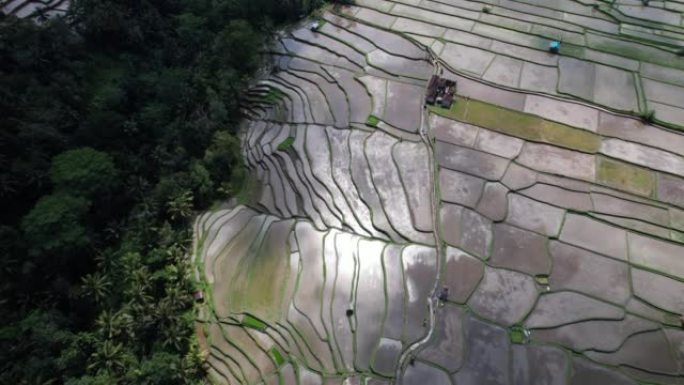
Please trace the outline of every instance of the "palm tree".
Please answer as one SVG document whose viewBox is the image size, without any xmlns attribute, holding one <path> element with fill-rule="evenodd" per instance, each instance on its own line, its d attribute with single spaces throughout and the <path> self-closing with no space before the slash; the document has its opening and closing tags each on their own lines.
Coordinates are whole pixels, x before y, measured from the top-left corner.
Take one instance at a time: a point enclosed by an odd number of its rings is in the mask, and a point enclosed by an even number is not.
<svg viewBox="0 0 684 385">
<path fill-rule="evenodd" d="M 127 359 L 122 343 L 116 343 L 108 339 L 97 347 L 96 351 L 90 356 L 88 369 L 97 372 L 104 371 L 108 373 L 116 373 L 125 368 Z"/>
<path fill-rule="evenodd" d="M 102 303 L 110 294 L 111 283 L 107 274 L 98 272 L 88 274 L 82 278 L 82 288 L 85 295 L 91 297 L 98 304 Z"/>
<path fill-rule="evenodd" d="M 145 285 L 139 283 L 134 285 L 129 286 L 126 291 L 126 297 L 127 303 L 133 307 L 138 308 L 146 308 L 154 302 L 154 297 L 148 293 L 150 288 Z"/>
<path fill-rule="evenodd" d="M 188 294 L 182 290 L 177 284 L 166 287 L 166 295 L 164 300 L 168 301 L 170 306 L 175 309 L 182 309 L 186 307 L 190 298 Z"/>
<path fill-rule="evenodd" d="M 158 323 L 165 326 L 170 324 L 174 322 L 177 318 L 177 310 L 171 303 L 167 298 L 163 298 L 157 305 L 155 309 L 155 317 Z"/>
<path fill-rule="evenodd" d="M 126 334 L 127 336 L 131 334 L 129 331 L 132 323 L 132 317 L 123 310 L 113 312 L 109 310 L 104 310 L 96 319 L 95 323 L 98 328 L 98 330 L 105 338 L 110 339 Z"/>
<path fill-rule="evenodd" d="M 181 351 L 187 341 L 186 337 L 188 325 L 184 325 L 181 319 L 176 321 L 177 322 L 172 322 L 165 327 L 162 331 L 162 345 L 165 347 L 172 347 L 178 351 Z"/>
<path fill-rule="evenodd" d="M 146 305 L 151 302 L 152 302 L 153 298 L 150 292 L 152 288 L 152 280 L 148 268 L 143 267 L 133 271 L 129 277 L 129 281 L 124 292 L 127 301 L 133 304 Z"/>
<path fill-rule="evenodd" d="M 169 213 L 172 220 L 189 217 L 192 213 L 193 205 L 193 196 L 191 191 L 186 191 L 181 194 L 175 197 L 167 203 L 168 214 Z"/>
</svg>

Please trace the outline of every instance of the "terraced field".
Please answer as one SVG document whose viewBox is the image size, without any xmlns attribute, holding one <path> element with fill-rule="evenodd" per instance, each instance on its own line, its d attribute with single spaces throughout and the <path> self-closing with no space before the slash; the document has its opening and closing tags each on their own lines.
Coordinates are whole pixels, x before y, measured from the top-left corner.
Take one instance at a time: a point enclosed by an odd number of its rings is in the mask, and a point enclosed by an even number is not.
<svg viewBox="0 0 684 385">
<path fill-rule="evenodd" d="M 305 23 L 282 32 L 267 53 L 272 69 L 251 90 L 243 105 L 249 117 L 242 130 L 243 155 L 253 178 L 247 204 L 206 213 L 196 220 L 194 261 L 207 298 L 198 319 L 207 338 L 207 365 L 214 381 L 226 384 L 402 384 L 406 385 L 573 384 L 684 384 L 684 134 L 675 128 L 684 126 L 684 34 L 684 1 L 651 1 L 647 8 L 640 1 L 540 0 L 481 2 L 458 0 L 357 0 L 357 5 L 325 12 L 315 33 Z M 435 73 L 458 81 L 458 97 L 451 109 L 422 105 L 428 80 Z M 545 50 L 552 39 L 562 40 L 559 55 Z"/>
<path fill-rule="evenodd" d="M 69 6 L 70 2 L 69 0 L 0 0 L 0 10 L 7 15 L 13 15 L 20 18 L 31 17 L 36 17 L 40 15 L 47 17 L 65 14 Z"/>
</svg>

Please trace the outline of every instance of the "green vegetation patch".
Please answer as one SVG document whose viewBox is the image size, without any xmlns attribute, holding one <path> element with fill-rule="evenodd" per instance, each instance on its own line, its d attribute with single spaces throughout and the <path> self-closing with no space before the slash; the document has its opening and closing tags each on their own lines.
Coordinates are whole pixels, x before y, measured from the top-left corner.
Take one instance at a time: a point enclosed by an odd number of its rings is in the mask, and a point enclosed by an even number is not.
<svg viewBox="0 0 684 385">
<path fill-rule="evenodd" d="M 509 329 L 509 334 L 510 342 L 514 344 L 523 344 L 526 342 L 527 338 L 524 328 L 520 326 L 516 325 L 515 325 L 510 328 Z"/>
<path fill-rule="evenodd" d="M 684 69 L 684 62 L 678 59 L 677 54 L 639 42 L 623 40 L 590 33 L 586 35 L 587 39 L 587 43 L 590 48 L 616 55 L 630 58 L 635 60 L 657 64 L 667 67 L 671 67 L 680 69 Z"/>
<path fill-rule="evenodd" d="M 655 116 L 655 110 L 651 109 L 644 111 L 639 115 L 642 120 L 647 123 L 654 123 L 656 119 Z"/>
<path fill-rule="evenodd" d="M 275 347 L 273 347 L 270 352 L 272 356 L 278 367 L 282 366 L 286 361 L 281 352 Z"/>
<path fill-rule="evenodd" d="M 319 24 L 318 27 L 319 31 L 327 22 L 327 20 L 326 19 L 322 17 L 317 17 L 319 18 L 317 20 Z"/>
<path fill-rule="evenodd" d="M 584 47 L 565 42 L 560 46 L 560 53 L 561 55 L 574 57 L 582 60 L 585 56 L 585 49 Z"/>
<path fill-rule="evenodd" d="M 604 157 L 598 157 L 597 164 L 597 183 L 625 191 L 631 192 L 643 196 L 652 196 L 655 191 L 655 173 L 647 169 Z"/>
<path fill-rule="evenodd" d="M 245 314 L 241 322 L 242 325 L 259 331 L 265 331 L 268 326 L 266 323 L 253 316 L 249 314 Z"/>
<path fill-rule="evenodd" d="M 547 275 L 536 275 L 535 278 L 536 282 L 541 285 L 548 285 L 549 283 L 549 276 Z"/>
<path fill-rule="evenodd" d="M 235 195 L 237 202 L 244 205 L 248 205 L 255 202 L 261 195 L 260 191 L 261 187 L 260 181 L 251 173 L 244 171 L 244 176 L 239 182 L 239 186 Z"/>
<path fill-rule="evenodd" d="M 676 230 L 671 230 L 671 235 L 670 237 L 673 241 L 681 243 L 684 243 L 684 233 Z"/>
<path fill-rule="evenodd" d="M 680 316 L 670 313 L 666 313 L 664 317 L 664 323 L 670 325 L 676 326 L 680 326 L 682 321 L 681 320 Z"/>
<path fill-rule="evenodd" d="M 369 116 L 366 122 L 366 125 L 373 127 L 378 127 L 376 126 L 380 123 L 380 119 L 377 117 L 373 115 L 369 115 Z"/>
<path fill-rule="evenodd" d="M 543 142 L 570 149 L 591 153 L 597 152 L 600 145 L 600 136 L 593 133 L 555 122 L 547 120 L 537 116 L 513 110 L 476 100 L 459 97 L 449 110 L 430 106 L 430 111 L 442 116 L 482 127 L 505 134 L 533 141 Z"/>
<path fill-rule="evenodd" d="M 290 273 L 289 264 L 290 247 L 283 247 L 287 242 L 292 223 L 287 222 L 276 225 L 272 225 L 263 237 L 263 242 L 252 244 L 253 239 L 258 235 L 253 232 L 244 232 L 234 241 L 242 245 L 232 249 L 231 261 L 223 264 L 220 268 L 224 271 L 224 279 L 215 282 L 214 291 L 218 310 L 223 311 L 237 313 L 251 314 L 266 322 L 280 320 L 285 287 Z"/>
<path fill-rule="evenodd" d="M 291 136 L 289 136 L 280 143 L 278 144 L 277 149 L 279 151 L 285 151 L 292 147 L 292 146 L 294 142 L 295 138 Z"/>
<path fill-rule="evenodd" d="M 268 93 L 267 94 L 263 96 L 263 101 L 266 103 L 271 104 L 275 104 L 282 100 L 286 95 L 284 92 L 277 88 L 270 88 Z"/>
</svg>

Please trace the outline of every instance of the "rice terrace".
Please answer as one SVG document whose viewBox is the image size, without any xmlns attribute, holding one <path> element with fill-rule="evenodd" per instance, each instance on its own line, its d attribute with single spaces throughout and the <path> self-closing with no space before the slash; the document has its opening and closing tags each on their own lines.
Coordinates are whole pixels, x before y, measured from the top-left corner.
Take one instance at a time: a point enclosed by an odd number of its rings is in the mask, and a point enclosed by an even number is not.
<svg viewBox="0 0 684 385">
<path fill-rule="evenodd" d="M 217 384 L 311 385 L 609 385 L 684 384 L 684 0 L 357 0 L 348 4 L 327 4 L 279 28 L 260 49 L 260 67 L 239 99 L 239 152 L 247 172 L 241 189 L 192 218 L 192 243 L 186 254 L 195 288 L 195 331 L 208 381 Z"/>
</svg>

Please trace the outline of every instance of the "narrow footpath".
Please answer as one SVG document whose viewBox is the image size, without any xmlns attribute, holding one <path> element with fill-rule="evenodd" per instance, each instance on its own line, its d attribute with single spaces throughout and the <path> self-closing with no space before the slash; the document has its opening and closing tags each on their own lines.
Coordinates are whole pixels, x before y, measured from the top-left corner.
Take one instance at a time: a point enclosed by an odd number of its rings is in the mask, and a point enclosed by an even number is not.
<svg viewBox="0 0 684 385">
<path fill-rule="evenodd" d="M 433 226 L 433 235 L 435 240 L 436 254 L 436 273 L 432 290 L 427 298 L 428 316 L 427 333 L 424 338 L 415 342 L 402 352 L 395 376 L 394 384 L 401 385 L 404 371 L 408 364 L 410 364 L 415 356 L 430 340 L 434 331 L 436 314 L 439 308 L 439 300 L 437 295 L 442 261 L 445 256 L 438 230 L 439 222 L 439 209 L 440 195 L 438 185 L 439 178 L 437 166 L 435 160 L 434 142 L 430 135 L 429 116 L 428 108 L 421 109 L 421 124 L 419 132 L 420 136 L 428 151 L 429 168 L 433 171 L 431 181 L 432 193 L 431 206 Z M 440 63 L 428 48 L 427 52 L 430 56 L 430 60 L 434 65 L 434 74 L 439 76 L 440 70 Z"/>
</svg>

